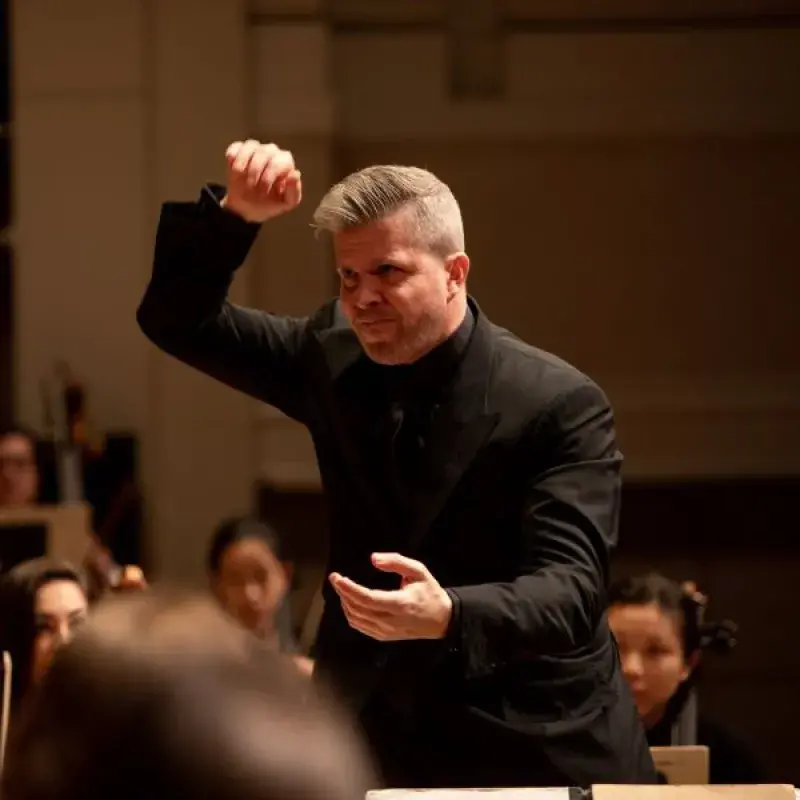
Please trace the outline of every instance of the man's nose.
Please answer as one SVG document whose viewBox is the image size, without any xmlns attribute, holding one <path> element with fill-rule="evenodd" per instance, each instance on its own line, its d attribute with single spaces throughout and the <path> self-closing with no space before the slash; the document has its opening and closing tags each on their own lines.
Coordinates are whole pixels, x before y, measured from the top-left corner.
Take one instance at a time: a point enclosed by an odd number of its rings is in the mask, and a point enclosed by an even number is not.
<svg viewBox="0 0 800 800">
<path fill-rule="evenodd" d="M 376 304 L 381 301 L 381 295 L 378 287 L 371 280 L 367 279 L 360 282 L 359 286 L 355 291 L 353 299 L 353 303 L 357 308 L 362 309 Z"/>
</svg>

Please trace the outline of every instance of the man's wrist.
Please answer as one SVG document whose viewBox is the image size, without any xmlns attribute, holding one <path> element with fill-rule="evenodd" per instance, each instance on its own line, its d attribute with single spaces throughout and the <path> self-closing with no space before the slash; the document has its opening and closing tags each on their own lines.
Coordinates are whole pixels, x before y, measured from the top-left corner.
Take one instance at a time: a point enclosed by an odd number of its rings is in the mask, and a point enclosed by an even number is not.
<svg viewBox="0 0 800 800">
<path fill-rule="evenodd" d="M 201 205 L 208 207 L 223 207 L 223 202 L 226 196 L 226 189 L 223 185 L 211 182 L 204 185 L 201 192 L 200 199 Z"/>
<path fill-rule="evenodd" d="M 201 212 L 212 215 L 225 221 L 227 226 L 244 231 L 258 232 L 262 224 L 248 219 L 236 209 L 231 206 L 227 199 L 226 187 L 216 183 L 207 183 L 202 189 L 199 199 L 199 205 Z"/>
<path fill-rule="evenodd" d="M 449 605 L 450 609 L 442 637 L 453 649 L 457 648 L 460 640 L 461 610 L 460 597 L 451 589 L 445 588 L 445 592 L 449 600 Z"/>
<path fill-rule="evenodd" d="M 253 224 L 260 224 L 262 220 L 251 219 L 248 215 L 246 210 L 239 208 L 230 201 L 229 195 L 226 192 L 219 200 L 219 204 L 220 208 L 240 218 L 246 222 Z"/>
</svg>

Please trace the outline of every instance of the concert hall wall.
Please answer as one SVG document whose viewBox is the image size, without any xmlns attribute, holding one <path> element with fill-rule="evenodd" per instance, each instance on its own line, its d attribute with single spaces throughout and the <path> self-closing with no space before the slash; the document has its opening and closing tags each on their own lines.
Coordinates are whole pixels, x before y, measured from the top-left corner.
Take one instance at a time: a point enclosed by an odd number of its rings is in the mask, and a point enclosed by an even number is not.
<svg viewBox="0 0 800 800">
<path fill-rule="evenodd" d="M 793 511 L 790 500 L 766 494 L 786 476 L 800 476 L 800 355 L 796 308 L 800 255 L 795 218 L 800 202 L 800 110 L 792 77 L 800 73 L 800 25 L 783 0 L 721 0 L 580 2 L 349 0 L 14 0 L 13 11 L 14 409 L 21 422 L 41 426 L 40 381 L 62 357 L 87 386 L 93 423 L 101 431 L 131 431 L 140 442 L 152 574 L 200 584 L 204 541 L 219 518 L 251 508 L 256 483 L 277 485 L 314 541 L 323 541 L 313 510 L 318 484 L 311 443 L 297 425 L 174 362 L 150 346 L 133 319 L 148 276 L 159 206 L 166 199 L 192 199 L 206 180 L 222 180 L 226 144 L 249 135 L 291 148 L 304 174 L 304 209 L 269 226 L 234 284 L 233 299 L 283 313 L 306 313 L 335 291 L 329 252 L 309 229 L 311 210 L 330 182 L 352 169 L 379 159 L 428 165 L 451 183 L 463 205 L 475 296 L 492 319 L 571 360 L 604 385 L 616 409 L 626 468 L 625 543 L 657 542 L 677 576 L 704 579 L 721 612 L 740 617 L 743 644 L 724 669 L 737 676 L 707 701 L 757 720 L 757 735 L 787 730 L 791 705 L 783 701 L 800 663 L 785 639 L 784 610 L 793 606 L 797 564 L 771 538 L 788 530 L 776 511 Z M 657 553 L 638 548 L 630 563 L 647 564 Z M 792 764 L 780 739 L 768 756 Z M 694 548 L 701 538 L 715 547 L 698 562 Z M 702 488 L 693 500 L 682 494 L 688 481 Z M 776 600 L 754 604 L 770 588 L 780 589 Z M 711 486 L 748 477 L 717 495 Z M 728 539 L 734 529 L 745 532 L 735 548 Z M 737 700 L 750 675 L 753 691 Z"/>
<path fill-rule="evenodd" d="M 193 199 L 203 181 L 223 178 L 223 150 L 230 140 L 251 135 L 290 147 L 303 167 L 305 209 L 269 226 L 234 286 L 234 299 L 284 313 L 304 313 L 332 294 L 335 286 L 326 245 L 309 232 L 310 211 L 330 181 L 371 160 L 411 161 L 430 166 L 454 186 L 465 212 L 474 293 L 493 319 L 576 363 L 603 383 L 615 405 L 629 477 L 652 481 L 715 476 L 800 474 L 800 367 L 794 318 L 798 247 L 793 222 L 800 184 L 800 111 L 788 76 L 800 68 L 800 29 L 790 20 L 765 17 L 763 0 L 739 3 L 735 20 L 714 0 L 696 0 L 679 20 L 670 2 L 601 5 L 561 4 L 549 10 L 523 3 L 499 3 L 483 37 L 471 38 L 446 3 L 289 0 L 74 0 L 15 0 L 14 11 L 15 408 L 23 423 L 41 424 L 40 380 L 63 357 L 87 386 L 97 429 L 132 431 L 140 440 L 152 567 L 158 574 L 196 582 L 202 579 L 202 541 L 218 518 L 250 507 L 254 481 L 265 480 L 289 489 L 314 489 L 317 475 L 309 439 L 296 425 L 175 363 L 152 348 L 135 326 L 134 313 L 148 274 L 159 205 L 165 199 Z M 462 3 L 463 14 L 481 14 L 481 2 Z"/>
</svg>

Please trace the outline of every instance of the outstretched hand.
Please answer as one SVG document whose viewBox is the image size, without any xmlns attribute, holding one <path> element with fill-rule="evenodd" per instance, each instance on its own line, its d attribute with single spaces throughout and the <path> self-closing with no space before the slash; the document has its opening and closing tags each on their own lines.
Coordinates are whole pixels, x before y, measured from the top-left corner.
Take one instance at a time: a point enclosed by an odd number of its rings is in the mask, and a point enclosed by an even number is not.
<svg viewBox="0 0 800 800">
<path fill-rule="evenodd" d="M 294 209 L 302 200 L 301 174 L 296 168 L 292 153 L 281 149 L 274 144 L 262 144 L 254 140 L 233 142 L 226 151 L 227 169 L 226 194 L 222 201 L 224 207 L 248 221 L 261 223 Z"/>
<path fill-rule="evenodd" d="M 337 573 L 332 573 L 329 578 L 341 601 L 343 610 L 351 627 L 370 637 L 380 641 L 393 641 L 417 639 L 441 639 L 446 635 L 452 613 L 452 599 L 422 563 L 396 553 L 377 553 L 372 555 L 372 563 L 379 570 L 398 574 L 402 578 L 399 590 L 375 590 L 366 588 Z"/>
</svg>

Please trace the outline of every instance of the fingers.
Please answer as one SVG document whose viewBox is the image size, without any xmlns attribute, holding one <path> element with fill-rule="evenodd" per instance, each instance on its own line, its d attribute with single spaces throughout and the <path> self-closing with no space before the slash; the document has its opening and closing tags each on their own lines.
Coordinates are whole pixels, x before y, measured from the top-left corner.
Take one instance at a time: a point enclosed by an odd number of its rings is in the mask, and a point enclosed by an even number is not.
<svg viewBox="0 0 800 800">
<path fill-rule="evenodd" d="M 342 600 L 371 612 L 397 613 L 403 610 L 404 604 L 403 598 L 398 591 L 371 590 L 358 584 L 351 580 L 334 572 L 330 577 L 333 587 Z"/>
<path fill-rule="evenodd" d="M 140 567 L 133 565 L 128 565 L 123 568 L 122 576 L 122 580 L 127 582 L 145 585 L 147 583 L 143 572 Z"/>
<path fill-rule="evenodd" d="M 295 169 L 295 164 L 292 154 L 288 151 L 278 150 L 272 153 L 265 164 L 261 178 L 270 191 L 277 182 L 283 183 Z"/>
<path fill-rule="evenodd" d="M 365 614 L 359 613 L 347 608 L 343 605 L 344 613 L 349 625 L 356 630 L 375 639 L 384 640 L 392 636 L 393 631 L 391 627 L 383 621 Z"/>
<path fill-rule="evenodd" d="M 384 641 L 396 640 L 406 638 L 402 628 L 395 616 L 387 612 L 366 610 L 356 606 L 342 598 L 342 609 L 349 625 L 354 629 L 377 640 Z"/>
<path fill-rule="evenodd" d="M 231 170 L 234 176 L 240 177 L 245 175 L 253 155 L 261 147 L 270 147 L 268 146 L 262 146 L 255 140 L 249 139 L 243 142 L 235 142 L 229 146 L 226 154 L 229 170 Z"/>
<path fill-rule="evenodd" d="M 226 159 L 228 166 L 228 186 L 234 191 L 277 201 L 284 200 L 283 195 L 291 189 L 287 202 L 294 206 L 299 202 L 301 193 L 300 174 L 296 169 L 292 153 L 281 149 L 275 144 L 262 144 L 253 139 L 231 143 L 226 152 Z"/>
<path fill-rule="evenodd" d="M 299 205 L 302 200 L 302 187 L 301 174 L 299 170 L 293 170 L 285 180 L 282 186 L 279 186 L 279 190 L 283 196 L 285 202 L 292 207 Z"/>
<path fill-rule="evenodd" d="M 246 183 L 249 188 L 254 188 L 263 177 L 266 167 L 268 166 L 273 155 L 272 149 L 268 146 L 264 147 L 258 147 L 253 151 L 247 164 L 243 165 L 243 169 Z M 233 166 L 236 168 L 236 161 Z"/>
<path fill-rule="evenodd" d="M 420 562 L 396 553 L 374 553 L 372 557 L 372 563 L 378 569 L 385 572 L 390 572 L 398 574 L 405 578 L 422 581 L 427 580 L 431 577 L 430 573 L 426 567 Z"/>
<path fill-rule="evenodd" d="M 231 167 L 237 155 L 242 147 L 244 143 L 240 141 L 236 141 L 229 145 L 226 151 L 226 160 L 229 167 Z"/>
<path fill-rule="evenodd" d="M 368 616 L 376 620 L 381 619 L 386 619 L 396 616 L 395 613 L 384 608 L 377 608 L 368 604 L 354 600 L 343 595 L 340 595 L 340 599 L 343 609 L 357 615 Z"/>
<path fill-rule="evenodd" d="M 398 616 L 405 608 L 404 602 L 397 592 L 388 592 L 368 589 L 334 572 L 330 577 L 331 583 L 339 596 L 344 614 L 350 626 L 356 630 L 377 640 L 385 641 L 403 638 L 397 627 Z"/>
</svg>

